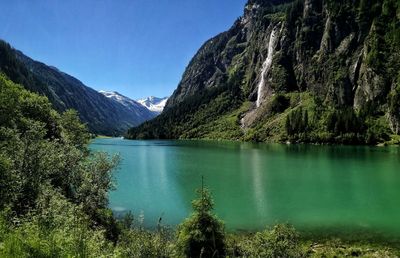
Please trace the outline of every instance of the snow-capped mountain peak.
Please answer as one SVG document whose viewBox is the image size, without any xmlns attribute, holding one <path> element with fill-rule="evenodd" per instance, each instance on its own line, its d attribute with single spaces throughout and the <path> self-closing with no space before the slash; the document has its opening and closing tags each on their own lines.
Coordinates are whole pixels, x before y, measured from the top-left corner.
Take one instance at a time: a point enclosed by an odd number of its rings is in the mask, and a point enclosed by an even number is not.
<svg viewBox="0 0 400 258">
<path fill-rule="evenodd" d="M 124 105 L 125 106 L 132 106 L 130 105 L 136 106 L 140 105 L 139 103 L 119 93 L 115 91 L 108 91 L 100 90 L 99 92 L 108 98 L 112 99 Z"/>
<path fill-rule="evenodd" d="M 146 98 L 137 100 L 137 102 L 144 106 L 151 111 L 158 113 L 161 113 L 163 110 L 165 106 L 168 99 L 168 97 L 160 98 L 152 96 Z"/>
</svg>

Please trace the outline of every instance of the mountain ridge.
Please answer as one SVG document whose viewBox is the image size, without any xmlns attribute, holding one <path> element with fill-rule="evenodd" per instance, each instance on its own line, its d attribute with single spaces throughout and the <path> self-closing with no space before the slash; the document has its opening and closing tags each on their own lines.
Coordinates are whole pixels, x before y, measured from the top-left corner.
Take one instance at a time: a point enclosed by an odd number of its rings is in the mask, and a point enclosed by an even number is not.
<svg viewBox="0 0 400 258">
<path fill-rule="evenodd" d="M 84 84 L 76 78 L 65 73 L 56 68 L 34 60 L 25 55 L 20 51 L 13 48 L 5 41 L 0 41 L 0 70 L 5 74 L 13 81 L 22 85 L 29 90 L 47 96 L 57 111 L 62 112 L 71 108 L 77 110 L 82 121 L 87 124 L 91 132 L 98 134 L 113 135 L 120 135 L 125 132 L 128 128 L 139 124 L 154 117 L 152 113 L 145 109 L 139 106 L 137 112 L 133 112 L 128 108 L 118 102 L 111 100 Z"/>
<path fill-rule="evenodd" d="M 145 120 L 149 120 L 155 117 L 157 115 L 154 113 L 150 112 L 145 108 L 138 102 L 128 97 L 123 95 L 116 91 L 109 91 L 101 90 L 98 92 L 110 99 L 120 104 L 121 104 L 127 108 L 138 117 L 144 118 Z"/>
</svg>

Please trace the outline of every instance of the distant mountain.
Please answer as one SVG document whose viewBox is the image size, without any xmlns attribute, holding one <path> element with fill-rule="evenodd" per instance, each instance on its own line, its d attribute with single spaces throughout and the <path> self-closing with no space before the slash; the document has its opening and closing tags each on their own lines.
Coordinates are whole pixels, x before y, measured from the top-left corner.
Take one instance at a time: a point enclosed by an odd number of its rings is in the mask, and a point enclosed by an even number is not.
<svg viewBox="0 0 400 258">
<path fill-rule="evenodd" d="M 87 124 L 91 132 L 99 134 L 112 135 L 119 135 L 125 132 L 129 127 L 136 126 L 147 120 L 153 118 L 154 114 L 145 108 L 139 105 L 135 105 L 127 106 L 104 95 L 85 85 L 77 79 L 55 68 L 33 60 L 25 55 L 21 52 L 12 48 L 8 43 L 0 40 L 0 71 L 16 83 L 23 85 L 28 90 L 47 96 L 57 111 L 62 112 L 68 109 L 73 109 L 78 110 L 81 120 Z"/>
<path fill-rule="evenodd" d="M 106 91 L 102 90 L 98 92 L 102 94 L 112 100 L 125 106 L 126 107 L 138 116 L 143 118 L 144 120 L 148 120 L 155 117 L 157 114 L 153 112 L 149 112 L 149 110 L 140 103 L 125 96 L 115 91 Z"/>
<path fill-rule="evenodd" d="M 154 113 L 160 114 L 163 110 L 167 102 L 168 98 L 169 97 L 160 98 L 152 96 L 151 96 L 144 99 L 140 99 L 136 101 L 151 111 L 156 112 Z"/>
</svg>

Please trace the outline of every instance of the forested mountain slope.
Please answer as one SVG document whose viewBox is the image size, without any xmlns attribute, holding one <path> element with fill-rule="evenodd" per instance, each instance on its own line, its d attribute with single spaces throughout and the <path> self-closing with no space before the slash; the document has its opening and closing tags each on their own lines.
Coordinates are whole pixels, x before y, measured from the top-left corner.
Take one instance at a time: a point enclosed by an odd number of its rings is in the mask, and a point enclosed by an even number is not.
<svg viewBox="0 0 400 258">
<path fill-rule="evenodd" d="M 113 135 L 119 135 L 129 128 L 138 125 L 144 121 L 151 119 L 155 116 L 145 108 L 139 105 L 135 108 L 135 113 L 129 108 L 114 100 L 107 98 L 102 94 L 88 87 L 75 78 L 54 68 L 33 60 L 25 55 L 21 52 L 14 49 L 4 41 L 0 41 L 0 71 L 7 75 L 13 81 L 22 85 L 29 90 L 47 96 L 56 110 L 61 112 L 69 109 L 73 109 L 77 110 L 82 121 L 87 124 L 91 132 L 100 134 Z"/>
<path fill-rule="evenodd" d="M 218 138 L 263 141 L 287 141 L 347 143 L 362 143 L 373 144 L 386 141 L 400 132 L 400 2 L 393 0 L 304 0 L 286 1 L 252 0 L 246 4 L 243 16 L 235 22 L 231 29 L 207 41 L 200 49 L 189 64 L 178 87 L 170 98 L 163 113 L 155 119 L 127 131 L 130 138 Z"/>
</svg>

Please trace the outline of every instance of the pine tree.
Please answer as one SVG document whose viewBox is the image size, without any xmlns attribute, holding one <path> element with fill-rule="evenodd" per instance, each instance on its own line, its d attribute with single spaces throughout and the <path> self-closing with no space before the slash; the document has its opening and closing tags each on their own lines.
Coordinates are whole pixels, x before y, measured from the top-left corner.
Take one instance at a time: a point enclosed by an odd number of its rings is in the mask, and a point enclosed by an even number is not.
<svg viewBox="0 0 400 258">
<path fill-rule="evenodd" d="M 198 199 L 193 200 L 192 204 L 194 212 L 178 227 L 178 235 L 177 246 L 180 252 L 187 257 L 224 257 L 225 253 L 225 240 L 224 225 L 212 212 L 214 207 L 214 203 L 209 190 L 202 184 L 201 189 L 197 190 L 198 195 Z"/>
</svg>

